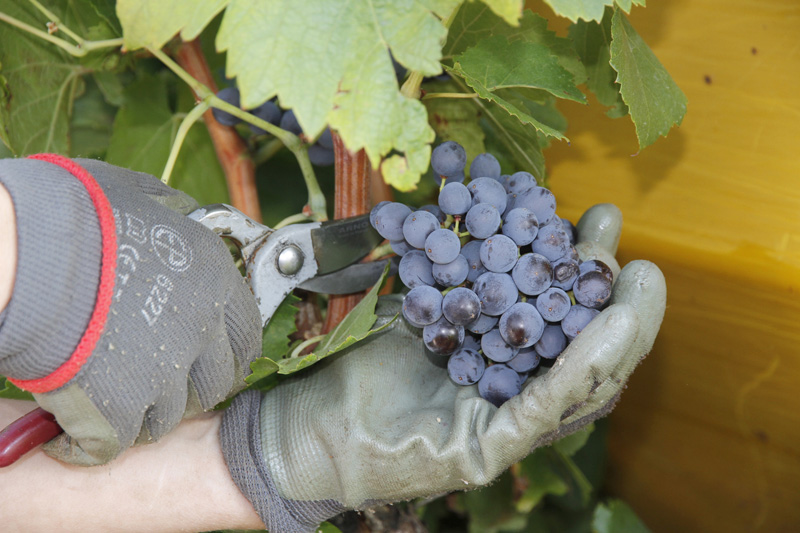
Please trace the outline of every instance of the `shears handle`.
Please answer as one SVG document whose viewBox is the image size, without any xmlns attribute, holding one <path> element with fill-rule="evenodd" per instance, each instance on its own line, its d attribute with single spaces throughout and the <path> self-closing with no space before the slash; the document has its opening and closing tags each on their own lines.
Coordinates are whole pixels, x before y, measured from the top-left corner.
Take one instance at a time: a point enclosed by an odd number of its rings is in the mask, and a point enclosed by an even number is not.
<svg viewBox="0 0 800 533">
<path fill-rule="evenodd" d="M 10 424 L 0 432 L 0 468 L 9 466 L 18 460 L 23 455 L 54 438 L 63 432 L 52 414 L 40 408 L 36 408 Z"/>
</svg>

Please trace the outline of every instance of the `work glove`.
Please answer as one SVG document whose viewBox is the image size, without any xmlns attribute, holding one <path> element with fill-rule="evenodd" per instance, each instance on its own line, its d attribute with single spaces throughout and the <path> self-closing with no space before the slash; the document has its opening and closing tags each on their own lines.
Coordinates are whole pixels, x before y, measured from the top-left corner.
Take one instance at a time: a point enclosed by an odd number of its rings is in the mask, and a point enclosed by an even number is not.
<svg viewBox="0 0 800 533">
<path fill-rule="evenodd" d="M 385 330 L 289 379 L 266 393 L 247 391 L 239 395 L 224 415 L 220 432 L 223 450 L 232 477 L 272 533 L 311 532 L 320 522 L 343 511 L 484 486 L 533 450 L 573 432 L 611 411 L 634 368 L 651 348 L 663 318 L 666 298 L 665 280 L 657 266 L 647 261 L 632 261 L 620 272 L 615 257 L 621 226 L 621 214 L 616 207 L 606 204 L 589 209 L 577 226 L 582 260 L 600 258 L 617 273 L 610 304 L 573 341 L 551 367 L 530 378 L 521 393 L 498 407 L 478 396 L 477 386 L 458 386 L 449 379 L 444 359 L 425 350 L 420 331 L 399 318 Z M 378 305 L 379 323 L 384 323 L 401 310 L 402 297 L 384 297 Z"/>
<path fill-rule="evenodd" d="M 250 362 L 260 355 L 261 323 L 255 299 L 233 262 L 225 244 L 217 235 L 184 215 L 198 207 L 192 198 L 162 184 L 157 178 L 92 160 L 71 160 L 47 154 L 39 159 L 0 159 L 0 181 L 8 190 L 13 200 L 18 231 L 18 261 L 12 298 L 0 320 L 0 372 L 21 388 L 32 392 L 39 405 L 53 414 L 65 433 L 44 446 L 47 453 L 67 462 L 86 465 L 106 463 L 133 444 L 157 441 L 185 417 L 210 409 L 243 387 Z"/>
</svg>

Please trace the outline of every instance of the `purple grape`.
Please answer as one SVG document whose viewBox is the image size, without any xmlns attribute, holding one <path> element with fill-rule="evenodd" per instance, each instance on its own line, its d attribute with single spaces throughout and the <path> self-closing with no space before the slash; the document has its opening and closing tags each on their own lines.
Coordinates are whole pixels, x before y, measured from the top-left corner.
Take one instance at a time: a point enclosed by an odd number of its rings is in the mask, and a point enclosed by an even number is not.
<svg viewBox="0 0 800 533">
<path fill-rule="evenodd" d="M 502 363 L 507 361 L 514 357 L 518 352 L 518 348 L 508 344 L 502 336 L 499 330 L 495 328 L 484 334 L 481 338 L 481 349 L 486 357 L 495 362 Z"/>
<path fill-rule="evenodd" d="M 335 156 L 334 151 L 315 143 L 315 144 L 308 146 L 308 155 L 311 163 L 318 166 L 329 166 L 335 163 Z"/>
<path fill-rule="evenodd" d="M 435 148 L 432 153 L 431 158 L 431 166 L 433 170 L 437 175 L 447 177 L 454 176 L 463 171 L 466 165 L 466 153 L 463 147 L 454 141 L 446 141 Z"/>
<path fill-rule="evenodd" d="M 581 305 L 573 305 L 570 310 L 561 322 L 561 328 L 567 339 L 572 340 L 582 331 L 595 316 L 599 315 L 600 311 L 595 309 L 591 309 Z"/>
<path fill-rule="evenodd" d="M 564 256 L 568 253 L 571 246 L 567 232 L 561 226 L 551 224 L 539 228 L 536 239 L 532 243 L 532 251 L 548 258 L 549 260 L 554 261 Z"/>
<path fill-rule="evenodd" d="M 447 367 L 449 376 L 453 382 L 459 385 L 471 385 L 477 383 L 484 373 L 486 365 L 482 356 L 475 350 L 467 348 L 461 348 L 451 355 L 448 361 Z"/>
<path fill-rule="evenodd" d="M 515 242 L 510 238 L 504 235 L 496 234 L 483 241 L 480 250 L 480 258 L 483 265 L 489 270 L 493 272 L 507 272 L 511 270 L 516 263 L 519 256 L 519 249 Z"/>
<path fill-rule="evenodd" d="M 531 211 L 526 208 L 514 208 L 505 215 L 502 229 L 502 233 L 512 239 L 517 246 L 524 246 L 533 242 L 537 235 L 539 227 L 536 217 Z"/>
<path fill-rule="evenodd" d="M 389 201 L 381 201 L 372 208 L 370 212 L 370 223 L 374 229 L 375 225 L 375 217 L 377 216 L 377 212 L 383 207 L 393 202 Z"/>
<path fill-rule="evenodd" d="M 422 285 L 434 285 L 435 281 L 432 275 L 432 263 L 427 257 L 425 253 L 419 250 L 411 250 L 404 255 L 400 261 L 398 268 L 398 273 L 404 285 L 412 289 Z"/>
<path fill-rule="evenodd" d="M 605 263 L 599 260 L 594 259 L 582 262 L 579 267 L 580 275 L 590 271 L 597 271 L 601 273 L 611 282 L 613 282 L 613 273 L 609 266 Z"/>
<path fill-rule="evenodd" d="M 546 290 L 537 297 L 535 307 L 545 321 L 552 322 L 559 322 L 566 316 L 571 306 L 571 301 L 569 295 L 562 289 L 551 287 Z"/>
<path fill-rule="evenodd" d="M 302 129 L 299 123 L 293 110 L 287 110 L 282 116 L 279 124 L 280 128 L 299 136 L 302 134 Z"/>
<path fill-rule="evenodd" d="M 444 318 L 442 318 L 432 324 L 426 325 L 423 329 L 423 341 L 428 349 L 432 352 L 439 355 L 449 355 L 456 351 L 464 342 L 465 334 L 464 327 L 452 324 Z"/>
<path fill-rule="evenodd" d="M 511 273 L 513 280 L 520 292 L 530 296 L 538 295 L 548 288 L 551 284 L 553 279 L 553 270 L 550 261 L 545 257 L 539 254 L 533 253 L 529 253 L 524 255 L 518 260 Z"/>
<path fill-rule="evenodd" d="M 500 214 L 505 210 L 507 202 L 507 194 L 503 187 L 495 180 L 489 177 L 480 177 L 476 179 L 473 179 L 467 187 L 472 196 L 472 206 L 481 203 L 486 203 L 495 207 Z"/>
<path fill-rule="evenodd" d="M 579 275 L 573 286 L 573 294 L 577 302 L 586 307 L 594 309 L 600 309 L 607 303 L 611 295 L 612 283 L 602 272 L 592 270 Z"/>
<path fill-rule="evenodd" d="M 488 177 L 497 180 L 501 174 L 501 168 L 499 163 L 493 155 L 488 153 L 481 153 L 474 158 L 470 166 L 470 176 L 472 180 L 483 177 Z"/>
<path fill-rule="evenodd" d="M 523 172 L 517 172 L 511 175 L 508 184 L 509 192 L 520 194 L 538 185 L 535 177 L 530 173 L 522 171 Z"/>
<path fill-rule="evenodd" d="M 461 254 L 467 259 L 469 270 L 466 280 L 472 283 L 481 275 L 487 271 L 481 262 L 480 257 L 480 248 L 483 241 L 479 240 L 473 240 L 466 243 L 461 250 Z"/>
<path fill-rule="evenodd" d="M 567 344 L 567 339 L 561 327 L 557 324 L 549 324 L 545 327 L 541 337 L 534 346 L 536 353 L 543 358 L 548 359 L 554 359 L 564 350 Z"/>
<path fill-rule="evenodd" d="M 454 287 L 459 285 L 465 281 L 470 270 L 467 260 L 462 254 L 458 254 L 455 260 L 446 264 L 442 264 L 434 263 L 432 269 L 433 276 L 437 283 L 445 287 Z"/>
<path fill-rule="evenodd" d="M 415 249 L 403 239 L 399 241 L 390 241 L 390 245 L 394 253 L 401 257 L 410 251 Z"/>
<path fill-rule="evenodd" d="M 477 296 L 472 290 L 462 287 L 457 287 L 446 294 L 443 299 L 442 304 L 442 311 L 447 320 L 454 324 L 459 325 L 466 326 L 472 323 L 480 316 L 481 310 L 480 301 Z"/>
<path fill-rule="evenodd" d="M 461 247 L 460 241 L 458 235 L 454 232 L 448 229 L 437 229 L 428 235 L 425 241 L 424 249 L 429 259 L 435 263 L 446 264 L 454 261 L 459 254 Z"/>
<path fill-rule="evenodd" d="M 250 113 L 259 118 L 267 122 L 276 126 L 280 123 L 282 112 L 274 102 L 268 100 L 256 108 L 251 110 Z M 249 124 L 251 131 L 256 135 L 262 135 L 267 133 L 266 131 L 259 127 Z"/>
<path fill-rule="evenodd" d="M 234 87 L 226 87 L 217 92 L 216 96 L 227 103 L 232 105 L 235 107 L 240 107 L 240 94 L 238 88 Z M 225 126 L 235 126 L 241 122 L 241 119 L 229 113 L 216 108 L 212 108 L 212 113 L 217 122 Z"/>
<path fill-rule="evenodd" d="M 469 210 L 472 204 L 472 198 L 468 189 L 462 183 L 452 182 L 445 185 L 439 193 L 438 198 L 439 206 L 442 212 L 451 215 L 463 215 Z"/>
<path fill-rule="evenodd" d="M 422 327 L 433 323 L 440 319 L 442 315 L 442 303 L 443 299 L 440 291 L 430 286 L 421 285 L 412 289 L 404 298 L 402 308 L 403 314 L 407 321 L 416 327 Z"/>
<path fill-rule="evenodd" d="M 534 348 L 526 348 L 520 350 L 512 359 L 505 363 L 508 366 L 518 373 L 520 374 L 530 372 L 538 366 L 540 361 L 540 357 Z"/>
<path fill-rule="evenodd" d="M 532 346 L 541 337 L 544 327 L 544 322 L 541 316 L 535 307 L 523 302 L 515 304 L 500 317 L 499 326 L 499 331 L 503 338 L 509 345 L 521 348 Z"/>
<path fill-rule="evenodd" d="M 398 241 L 404 239 L 402 226 L 407 216 L 411 214 L 411 210 L 403 204 L 396 202 L 391 202 L 378 210 L 374 218 L 375 222 L 374 227 L 382 237 L 391 241 Z"/>
<path fill-rule="evenodd" d="M 467 213 L 465 219 L 465 224 L 467 229 L 474 238 L 479 239 L 485 239 L 495 234 L 499 228 L 501 220 L 500 213 L 494 206 L 484 203 L 480 203 L 471 207 Z"/>
<path fill-rule="evenodd" d="M 540 187 L 535 187 L 518 194 L 514 203 L 514 207 L 526 207 L 536 215 L 540 228 L 549 223 L 555 214 L 556 206 L 555 196 L 547 189 Z"/>
<path fill-rule="evenodd" d="M 440 224 L 435 215 L 427 211 L 418 210 L 412 213 L 407 216 L 403 223 L 402 230 L 405 239 L 413 248 L 422 249 L 425 245 L 425 241 L 432 232 L 440 228 Z"/>
<path fill-rule="evenodd" d="M 475 321 L 465 327 L 473 333 L 481 335 L 486 333 L 495 327 L 499 321 L 499 318 L 488 315 L 482 313 Z"/>
<path fill-rule="evenodd" d="M 565 256 L 552 263 L 553 271 L 553 279 L 552 286 L 567 291 L 572 290 L 573 285 L 579 274 L 579 265 L 577 261 L 566 256 Z"/>
<path fill-rule="evenodd" d="M 499 408 L 506 401 L 521 392 L 521 380 L 518 374 L 513 370 L 507 366 L 502 364 L 496 364 L 487 368 L 478 383 L 479 395 Z"/>
<path fill-rule="evenodd" d="M 493 316 L 500 316 L 518 301 L 519 292 L 511 276 L 503 273 L 486 272 L 477 278 L 473 286 L 474 291 L 480 300 L 482 313 Z"/>
</svg>

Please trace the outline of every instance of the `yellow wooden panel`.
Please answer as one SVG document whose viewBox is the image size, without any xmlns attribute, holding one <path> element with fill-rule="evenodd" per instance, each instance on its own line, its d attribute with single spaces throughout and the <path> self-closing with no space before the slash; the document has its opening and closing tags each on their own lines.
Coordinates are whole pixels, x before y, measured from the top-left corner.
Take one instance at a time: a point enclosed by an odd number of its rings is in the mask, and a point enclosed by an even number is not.
<svg viewBox="0 0 800 533">
<path fill-rule="evenodd" d="M 556 143 L 546 152 L 552 187 L 559 201 L 559 213 L 573 219 L 595 202 L 613 202 L 620 206 L 626 219 L 619 254 L 623 263 L 636 258 L 652 259 L 663 268 L 668 284 L 668 307 L 663 328 L 653 351 L 633 377 L 616 411 L 612 414 L 610 490 L 628 500 L 655 532 L 800 531 L 800 136 L 800 3 L 796 0 L 651 0 L 645 9 L 635 7 L 630 20 L 687 95 L 690 107 L 682 126 L 640 153 L 630 119 L 608 120 L 600 107 L 567 103 L 562 107 L 570 122 L 570 145 Z"/>
</svg>

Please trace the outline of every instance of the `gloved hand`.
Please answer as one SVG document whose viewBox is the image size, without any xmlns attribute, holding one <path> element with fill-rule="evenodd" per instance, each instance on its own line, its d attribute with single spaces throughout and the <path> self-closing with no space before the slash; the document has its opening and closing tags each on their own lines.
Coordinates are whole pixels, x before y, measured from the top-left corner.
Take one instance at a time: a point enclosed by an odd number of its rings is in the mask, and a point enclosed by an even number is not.
<svg viewBox="0 0 800 533">
<path fill-rule="evenodd" d="M 165 186 L 154 177 L 90 160 L 71 160 L 49 155 L 46 160 L 8 159 L 0 161 L 0 180 L 13 199 L 18 231 L 18 261 L 13 295 L 0 321 L 0 372 L 20 387 L 33 393 L 39 405 L 53 414 L 66 433 L 44 446 L 48 453 L 67 462 L 89 465 L 108 462 L 132 444 L 154 441 L 170 431 L 185 417 L 211 408 L 242 388 L 251 361 L 260 355 L 261 331 L 260 316 L 254 298 L 221 239 L 208 229 L 184 216 L 198 206 L 189 196 Z"/>
<path fill-rule="evenodd" d="M 663 317 L 667 290 L 660 270 L 648 261 L 633 261 L 617 277 L 610 305 L 581 332 L 546 374 L 531 379 L 521 393 L 498 408 L 478 396 L 477 387 L 461 387 L 450 382 L 443 358 L 426 353 L 420 333 L 400 318 L 382 334 L 375 335 L 263 394 L 249 391 L 239 395 L 224 415 L 221 433 L 224 454 L 234 480 L 273 533 L 310 532 L 320 522 L 347 509 L 361 509 L 378 504 L 472 488 L 487 484 L 534 449 L 575 431 L 611 411 L 633 369 L 651 348 Z M 621 214 L 616 207 L 606 204 L 589 209 L 578 225 L 581 259 L 601 258 L 620 273 L 614 257 L 621 227 Z M 378 311 L 384 321 L 402 309 L 399 297 L 383 298 Z"/>
</svg>

